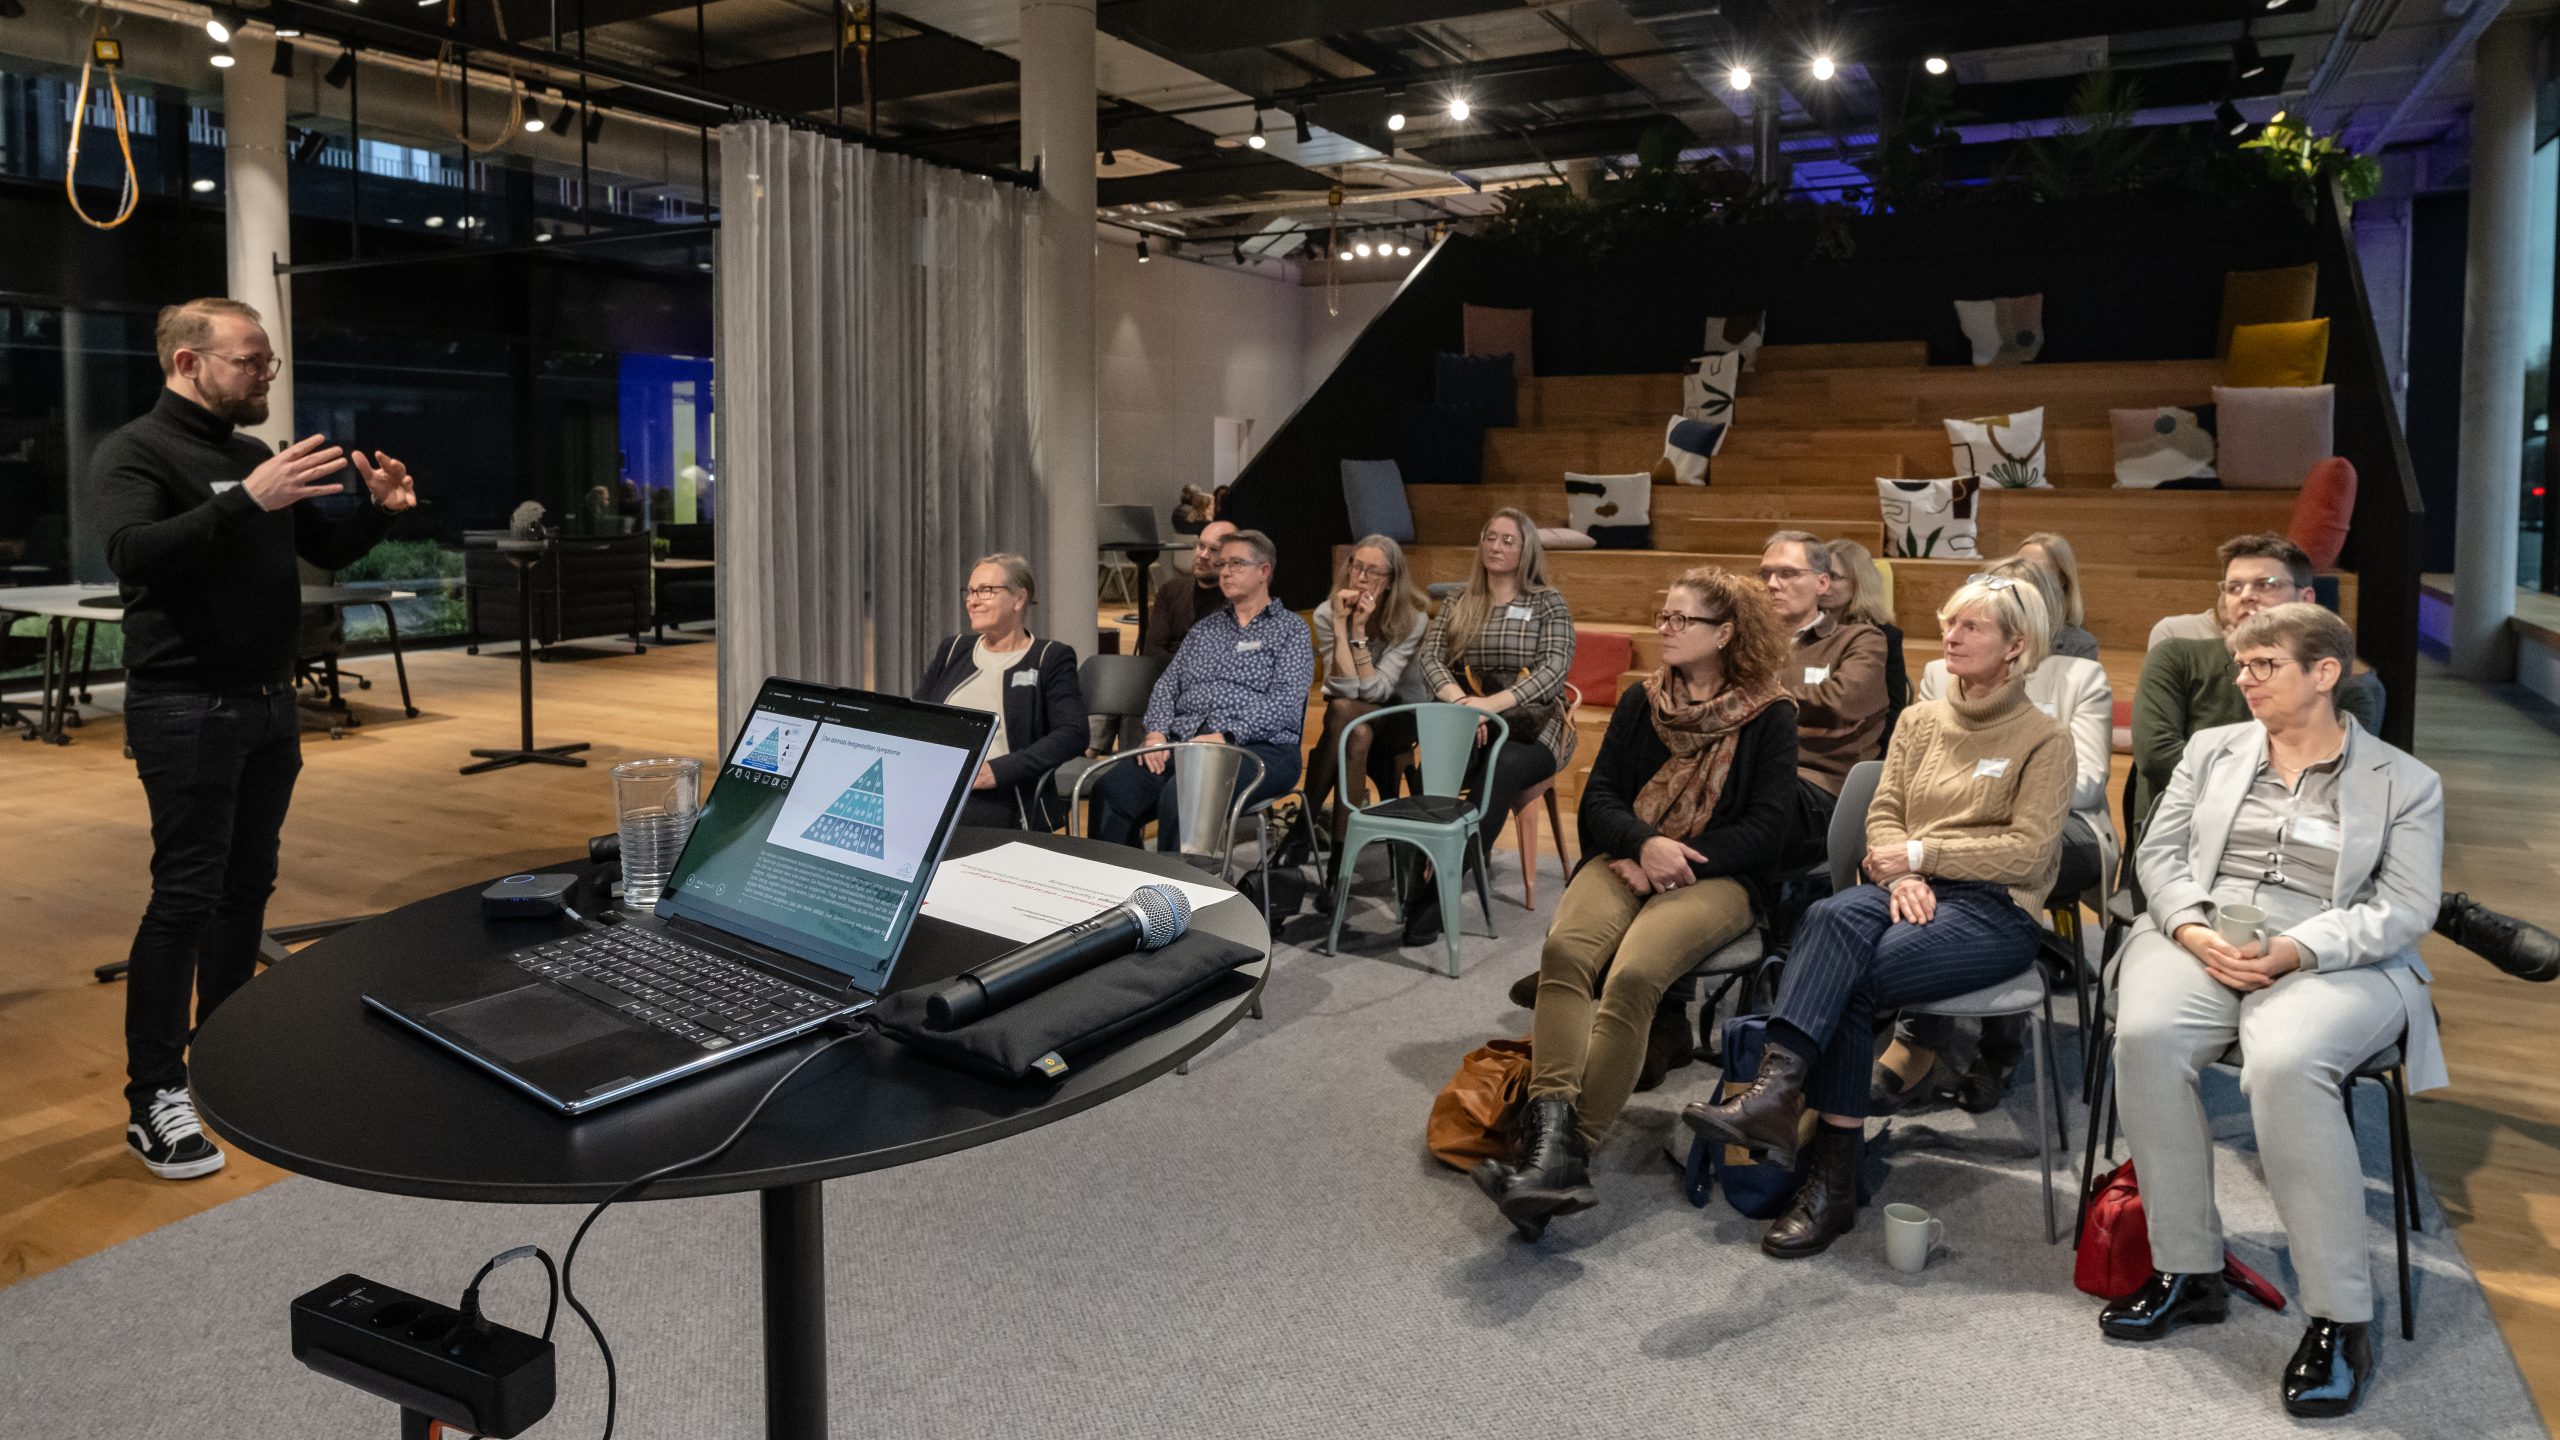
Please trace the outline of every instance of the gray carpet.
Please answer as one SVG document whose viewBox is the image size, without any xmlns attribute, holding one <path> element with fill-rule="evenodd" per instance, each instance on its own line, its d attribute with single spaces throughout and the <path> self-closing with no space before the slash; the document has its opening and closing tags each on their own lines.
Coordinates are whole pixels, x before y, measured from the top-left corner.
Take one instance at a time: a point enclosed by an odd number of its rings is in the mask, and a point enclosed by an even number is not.
<svg viewBox="0 0 2560 1440">
<path fill-rule="evenodd" d="M 2101 1342 L 2092 1301 L 2071 1289 L 2069 1248 L 2042 1243 L 2029 1092 L 1979 1122 L 1951 1110 L 1901 1122 L 1888 1194 L 1944 1216 L 1952 1249 L 1918 1278 L 1885 1267 L 1875 1212 L 1826 1257 L 1781 1266 L 1756 1252 L 1759 1223 L 1682 1202 L 1660 1149 L 1675 1111 L 1709 1080 L 1698 1067 L 1636 1101 L 1598 1164 L 1603 1206 L 1523 1245 L 1462 1176 L 1427 1159 L 1418 1143 L 1428 1103 L 1463 1052 L 1489 1035 L 1527 1029 L 1502 992 L 1533 961 L 1545 917 L 1498 902 L 1499 943 L 1471 907 L 1465 978 L 1452 982 L 1386 943 L 1384 909 L 1364 897 L 1359 950 L 1328 959 L 1303 919 L 1278 957 L 1263 1022 L 1247 1021 L 1193 1066 L 1087 1115 L 980 1150 L 829 1185 L 835 1434 L 889 1437 L 1420 1437 L 1804 1434 L 1881 1427 L 1898 1436 L 2257 1435 L 2293 1431 L 2274 1393 L 2302 1320 L 2237 1303 L 2231 1323 L 2142 1348 Z M 387 1407 L 297 1367 L 286 1347 L 289 1298 L 347 1269 L 449 1299 L 484 1256 L 526 1240 L 563 1247 L 579 1211 L 469 1206 L 375 1196 L 296 1179 L 0 1293 L 0 1416 L 10 1433 L 54 1437 L 336 1437 L 395 1433 Z M 760 1434 L 754 1203 L 732 1198 L 625 1206 L 598 1225 L 580 1271 L 621 1361 L 624 1436 Z M 2333 1435 L 2540 1435 L 2535 1409 L 2433 1205 L 2417 1248 L 2420 1340 L 2401 1342 L 2391 1299 L 2376 1391 Z M 2241 1256 L 2290 1287 L 2235 1093 L 2214 1081 L 2227 1137 L 2220 1198 Z M 561 1403 L 536 1435 L 591 1436 L 602 1423 L 601 1365 L 565 1314 Z M 491 1286 L 492 1312 L 519 1324 L 539 1321 L 539 1268 L 517 1265 Z M 2389 1190 L 2371 1187 L 2376 1276 L 2390 1292 Z M 2386 1177 L 2378 1096 L 2364 1105 L 2368 1175 Z"/>
</svg>

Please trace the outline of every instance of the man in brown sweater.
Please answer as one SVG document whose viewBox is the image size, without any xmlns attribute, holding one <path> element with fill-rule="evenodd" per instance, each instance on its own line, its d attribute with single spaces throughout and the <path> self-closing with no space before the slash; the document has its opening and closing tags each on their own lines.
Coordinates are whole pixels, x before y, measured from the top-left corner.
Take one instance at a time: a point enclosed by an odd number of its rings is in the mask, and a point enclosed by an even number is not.
<svg viewBox="0 0 2560 1440">
<path fill-rule="evenodd" d="M 1887 648 L 1884 634 L 1873 625 L 1841 619 L 1821 604 L 1832 585 L 1830 546 L 1819 537 L 1803 531 L 1778 531 L 1766 543 L 1758 572 L 1781 622 L 1793 637 L 1793 651 L 1779 679 L 1798 707 L 1798 774 L 1801 810 L 1798 833 L 1786 859 L 1790 866 L 1810 865 L 1821 858 L 1832 812 L 1849 770 L 1859 762 L 1882 758 L 1888 701 L 1884 675 Z"/>
<path fill-rule="evenodd" d="M 1227 604 L 1221 592 L 1216 569 L 1222 543 L 1238 531 L 1232 522 L 1214 519 L 1195 538 L 1191 571 L 1172 575 L 1154 595 L 1139 654 L 1171 661 L 1189 632 L 1200 619 L 1223 608 Z"/>
</svg>

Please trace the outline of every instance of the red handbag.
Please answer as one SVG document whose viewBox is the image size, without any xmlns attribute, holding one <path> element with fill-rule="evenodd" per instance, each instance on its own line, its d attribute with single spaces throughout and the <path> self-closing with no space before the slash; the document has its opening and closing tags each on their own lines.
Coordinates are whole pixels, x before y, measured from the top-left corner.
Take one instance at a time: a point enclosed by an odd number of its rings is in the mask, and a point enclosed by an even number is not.
<svg viewBox="0 0 2560 1440">
<path fill-rule="evenodd" d="M 2074 1286 L 2083 1292 L 2110 1302 L 2138 1291 L 2153 1273 L 2146 1221 L 2133 1163 L 2130 1159 L 2103 1178 L 2090 1202 L 2075 1262 Z M 2272 1310 L 2282 1312 L 2288 1303 L 2279 1289 L 2225 1250 L 2223 1273 L 2228 1285 Z"/>
</svg>

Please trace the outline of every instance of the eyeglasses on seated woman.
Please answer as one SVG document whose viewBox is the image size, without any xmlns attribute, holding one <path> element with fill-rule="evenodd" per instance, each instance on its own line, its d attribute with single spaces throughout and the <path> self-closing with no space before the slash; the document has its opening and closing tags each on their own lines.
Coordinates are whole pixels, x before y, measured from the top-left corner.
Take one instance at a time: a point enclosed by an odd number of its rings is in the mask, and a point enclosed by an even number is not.
<svg viewBox="0 0 2560 1440">
<path fill-rule="evenodd" d="M 1018 555 L 999 552 L 974 564 L 961 590 L 969 629 L 938 644 L 914 698 L 981 710 L 997 716 L 994 738 L 962 809 L 961 824 L 1053 830 L 1064 820 L 1048 785 L 1050 774 L 1087 744 L 1087 713 L 1079 682 L 1075 649 L 1061 642 L 1034 638 L 1027 626 L 1036 586 L 1030 566 Z"/>
</svg>

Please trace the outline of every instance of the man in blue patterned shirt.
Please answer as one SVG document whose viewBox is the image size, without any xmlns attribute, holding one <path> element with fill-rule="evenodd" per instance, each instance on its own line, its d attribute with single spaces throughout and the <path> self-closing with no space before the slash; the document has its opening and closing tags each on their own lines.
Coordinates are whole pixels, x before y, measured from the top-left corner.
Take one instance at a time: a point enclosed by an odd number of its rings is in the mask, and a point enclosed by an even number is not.
<svg viewBox="0 0 2560 1440">
<path fill-rule="evenodd" d="M 1270 588 L 1276 551 L 1267 535 L 1246 529 L 1224 537 L 1215 563 L 1224 607 L 1195 623 L 1153 691 L 1145 715 L 1149 745 L 1182 739 L 1240 745 L 1262 759 L 1264 774 L 1249 793 L 1253 801 L 1285 793 L 1295 785 L 1301 770 L 1300 742 L 1314 671 L 1313 649 L 1306 623 L 1271 597 Z M 1157 848 L 1171 851 L 1179 841 L 1174 807 L 1160 804 L 1171 788 L 1170 753 L 1156 753 L 1108 770 L 1093 788 L 1100 806 L 1095 829 L 1102 839 L 1135 847 L 1148 820 L 1158 822 Z"/>
</svg>

